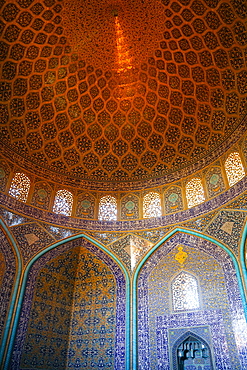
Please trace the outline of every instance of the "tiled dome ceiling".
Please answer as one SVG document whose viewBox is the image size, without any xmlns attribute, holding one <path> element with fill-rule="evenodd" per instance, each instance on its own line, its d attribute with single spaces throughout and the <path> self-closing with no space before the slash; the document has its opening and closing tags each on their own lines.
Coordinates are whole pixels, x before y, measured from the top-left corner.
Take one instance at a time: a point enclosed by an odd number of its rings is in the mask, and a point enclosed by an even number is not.
<svg viewBox="0 0 247 370">
<path fill-rule="evenodd" d="M 34 172 L 67 184 L 99 183 L 103 182 L 144 181 L 165 176 L 211 155 L 241 125 L 246 125 L 242 119 L 246 112 L 247 90 L 247 31 L 246 26 L 247 6 L 245 0 L 193 0 L 133 1 L 130 6 L 126 1 L 102 1 L 97 9 L 97 1 L 20 0 L 12 1 L 1 0 L 1 41 L 0 130 L 2 151 L 5 156 Z"/>
</svg>

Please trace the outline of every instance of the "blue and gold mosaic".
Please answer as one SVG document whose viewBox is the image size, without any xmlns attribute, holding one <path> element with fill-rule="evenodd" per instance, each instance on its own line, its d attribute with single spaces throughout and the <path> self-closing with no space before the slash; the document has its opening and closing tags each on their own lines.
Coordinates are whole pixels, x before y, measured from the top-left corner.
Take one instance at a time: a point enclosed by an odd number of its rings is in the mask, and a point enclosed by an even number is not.
<svg viewBox="0 0 247 370">
<path fill-rule="evenodd" d="M 42 253 L 49 246 L 58 242 L 62 244 L 41 256 L 34 264 L 29 273 L 12 359 L 11 370 L 29 369 L 82 368 L 107 368 L 116 370 L 125 368 L 125 340 L 126 336 L 125 305 L 126 297 L 124 276 L 120 269 L 113 260 L 96 247 L 82 239 L 66 242 L 67 238 L 77 237 L 82 232 L 99 242 L 124 264 L 131 276 L 134 272 L 132 257 L 136 256 L 136 264 L 140 263 L 154 243 L 158 243 L 177 227 L 184 228 L 186 232 L 200 232 L 201 238 L 179 232 L 172 236 L 155 251 L 142 267 L 138 283 L 138 326 L 139 364 L 141 369 L 171 369 L 173 358 L 173 345 L 189 332 L 201 338 L 211 345 L 214 363 L 217 369 L 245 369 L 247 359 L 247 339 L 244 332 L 245 322 L 235 267 L 226 251 L 211 242 L 204 240 L 203 235 L 214 238 L 224 244 L 237 258 L 246 212 L 246 194 L 239 195 L 247 183 L 245 178 L 232 188 L 210 200 L 194 208 L 157 218 L 141 220 L 117 221 L 112 223 L 78 219 L 52 214 L 41 209 L 33 208 L 10 197 L 0 195 L 5 207 L 1 209 L 1 215 L 8 226 L 26 263 L 37 253 Z M 196 276 L 199 285 L 200 301 L 200 309 L 193 311 L 173 312 L 170 296 L 170 280 L 182 269 Z M 7 284 L 3 283 L 1 288 L 4 293 L 6 305 L 0 308 L 4 312 L 1 324 L 4 327 L 14 276 L 14 256 L 9 243 L 5 240 L 2 244 L 4 259 L 4 277 L 8 266 L 12 274 Z M 188 257 L 182 264 L 175 258 L 180 245 Z M 83 291 L 87 297 L 82 310 L 80 298 Z M 90 276 L 82 277 L 81 271 L 87 272 Z M 52 277 L 46 281 L 49 270 Z M 33 220 L 40 217 L 39 221 Z"/>
<path fill-rule="evenodd" d="M 5 325 L 6 316 L 10 307 L 10 300 L 14 282 L 16 270 L 16 263 L 15 256 L 10 243 L 7 238 L 3 231 L 0 228 L 0 338 L 2 338 L 3 329 Z"/>
<path fill-rule="evenodd" d="M 173 213 L 177 212 L 183 209 L 183 203 L 182 192 L 182 188 L 177 186 L 172 186 L 167 190 L 165 191 L 164 196 L 165 212 L 166 214 Z"/>
<path fill-rule="evenodd" d="M 15 226 L 12 227 L 11 230 L 16 239 L 21 250 L 23 258 L 25 264 L 35 254 L 42 249 L 51 244 L 55 242 L 55 239 L 49 234 L 38 224 L 33 222 Z"/>
<path fill-rule="evenodd" d="M 37 207 L 44 209 L 49 209 L 49 207 L 52 191 L 53 190 L 51 186 L 45 182 L 37 182 L 34 187 L 34 190 L 32 195 L 31 204 Z"/>
<path fill-rule="evenodd" d="M 141 270 L 138 281 L 138 331 L 139 353 L 139 366 L 143 369 L 155 369 L 158 363 L 158 369 L 170 369 L 171 347 L 168 348 L 168 331 L 177 328 L 186 328 L 209 325 L 212 337 L 214 360 L 217 365 L 217 369 L 237 369 L 246 364 L 247 343 L 244 338 L 242 343 L 238 339 L 241 334 L 241 328 L 234 326 L 236 316 L 244 320 L 243 307 L 241 303 L 240 293 L 233 264 L 228 254 L 218 247 L 210 242 L 194 236 L 181 233 L 177 233 L 170 239 L 155 251 Z M 198 279 L 200 296 L 200 308 L 190 311 L 174 312 L 171 297 L 171 281 L 181 269 L 191 273 Z M 188 255 L 183 267 L 175 258 L 181 244 Z"/>
<path fill-rule="evenodd" d="M 225 186 L 222 174 L 222 171 L 220 167 L 213 166 L 215 167 L 211 167 L 210 170 L 208 170 L 205 177 L 207 186 L 207 190 L 210 198 L 215 196 L 225 190 Z"/>
<path fill-rule="evenodd" d="M 206 233 L 220 240 L 234 251 L 237 256 L 238 254 L 239 243 L 241 236 L 241 232 L 243 228 L 246 216 L 246 213 L 238 211 L 234 211 L 222 210 L 213 220 L 206 229 Z"/>
<path fill-rule="evenodd" d="M 95 367 L 99 368 L 116 369 L 124 369 L 125 357 L 125 283 L 123 275 L 119 268 L 107 255 L 91 244 L 82 240 L 76 240 L 52 250 L 41 257 L 33 266 L 30 272 L 24 299 L 11 368 L 16 369 L 36 368 L 49 369 L 64 368 L 79 369 Z"/>
</svg>

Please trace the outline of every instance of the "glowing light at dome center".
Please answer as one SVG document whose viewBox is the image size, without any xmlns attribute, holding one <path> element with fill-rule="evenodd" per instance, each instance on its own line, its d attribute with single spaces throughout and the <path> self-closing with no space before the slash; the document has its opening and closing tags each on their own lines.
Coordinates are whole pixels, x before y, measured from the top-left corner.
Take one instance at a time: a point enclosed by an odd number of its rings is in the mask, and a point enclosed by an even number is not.
<svg viewBox="0 0 247 370">
<path fill-rule="evenodd" d="M 126 42 L 122 28 L 119 21 L 118 16 L 115 16 L 115 25 L 116 35 L 117 55 L 117 60 L 118 66 L 117 71 L 118 73 L 125 72 L 132 69 L 132 64 L 131 66 L 132 59 L 129 54 L 129 47 Z"/>
</svg>

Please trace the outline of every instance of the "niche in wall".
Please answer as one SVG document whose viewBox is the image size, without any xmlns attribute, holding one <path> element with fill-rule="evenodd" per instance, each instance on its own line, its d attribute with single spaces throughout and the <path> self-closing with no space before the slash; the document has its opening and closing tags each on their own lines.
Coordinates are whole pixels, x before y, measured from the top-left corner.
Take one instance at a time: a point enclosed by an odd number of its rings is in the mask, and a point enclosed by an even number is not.
<svg viewBox="0 0 247 370">
<path fill-rule="evenodd" d="M 179 232 L 161 245 L 150 257 L 141 269 L 138 280 L 138 355 L 139 367 L 143 370 L 157 369 L 178 370 L 173 367 L 174 360 L 173 345 L 185 333 L 190 331 L 207 342 L 212 356 L 211 368 L 215 363 L 215 368 L 229 368 L 234 369 L 244 367 L 245 361 L 242 348 L 246 349 L 246 343 L 241 342 L 241 328 L 239 324 L 244 320 L 244 313 L 235 268 L 229 255 L 221 248 L 209 241 L 188 234 L 184 234 Z M 186 276 L 195 277 L 198 284 L 199 303 L 195 305 L 181 306 L 179 300 L 175 308 L 172 298 L 172 284 L 182 273 Z M 179 248 L 183 245 L 183 251 L 186 255 L 184 259 L 178 258 Z M 183 290 L 178 290 L 177 294 L 185 294 Z M 185 291 L 194 292 L 193 287 Z M 183 340 L 176 344 L 182 344 Z"/>
<path fill-rule="evenodd" d="M 194 333 L 193 331 L 186 331 L 175 343 L 173 347 L 172 354 L 172 365 L 174 370 L 214 370 L 215 368 L 213 364 L 210 345 L 202 338 Z M 209 332 L 208 328 L 200 328 L 204 335 Z M 199 329 L 195 328 L 197 330 Z"/>
<path fill-rule="evenodd" d="M 102 251 L 83 239 L 79 239 L 64 244 L 46 253 L 36 261 L 30 271 L 25 293 L 12 359 L 11 369 L 43 369 L 47 370 L 60 369 L 74 369 L 107 367 L 109 369 L 124 368 L 125 360 L 125 282 L 122 272 L 115 262 Z"/>
</svg>

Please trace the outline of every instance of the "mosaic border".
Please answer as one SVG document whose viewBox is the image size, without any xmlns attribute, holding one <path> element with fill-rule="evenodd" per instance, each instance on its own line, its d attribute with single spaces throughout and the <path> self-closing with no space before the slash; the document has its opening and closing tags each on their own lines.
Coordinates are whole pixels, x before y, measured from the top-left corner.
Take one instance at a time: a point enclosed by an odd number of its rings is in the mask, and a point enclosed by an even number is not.
<svg viewBox="0 0 247 370">
<path fill-rule="evenodd" d="M 212 361 L 216 360 L 216 370 L 232 369 L 231 362 L 227 352 L 225 349 L 227 345 L 224 326 L 222 310 L 212 310 L 210 311 L 204 311 L 192 313 L 185 313 L 181 320 L 181 315 L 175 315 L 159 316 L 156 321 L 157 343 L 157 351 L 163 360 L 161 366 L 158 366 L 157 370 L 177 370 L 173 365 L 175 363 L 174 346 L 176 343 L 173 344 L 171 350 L 172 363 L 170 363 L 170 356 L 168 345 L 168 341 L 163 340 L 168 338 L 168 331 L 170 328 L 169 326 L 172 322 L 173 328 L 179 328 L 179 326 L 188 327 L 188 331 L 192 332 L 198 335 L 196 327 L 200 327 L 203 325 L 208 325 L 211 332 L 212 339 L 212 343 L 206 343 L 213 345 L 214 351 L 218 356 L 214 358 L 212 353 Z M 217 315 L 217 321 L 212 319 Z M 177 341 L 182 340 L 183 335 L 177 340 Z M 199 336 L 204 340 L 206 339 L 202 336 Z"/>
<path fill-rule="evenodd" d="M 3 339 L 4 329 L 9 309 L 11 302 L 11 294 L 13 290 L 15 278 L 16 270 L 17 267 L 14 253 L 12 247 L 7 238 L 4 232 L 0 229 L 0 250 L 3 254 L 5 259 L 5 269 L 2 281 L 0 293 L 0 329 L 1 339 Z"/>
<path fill-rule="evenodd" d="M 100 231 L 122 231 L 120 232 L 128 231 L 157 228 L 183 222 L 191 218 L 197 217 L 221 207 L 221 208 L 236 197 L 240 195 L 247 190 L 247 175 L 242 180 L 226 191 L 211 199 L 192 208 L 172 214 L 154 218 L 146 219 L 123 221 L 107 221 L 89 220 L 77 218 L 74 218 L 50 212 L 33 207 L 25 203 L 21 202 L 10 196 L 0 192 L 0 203 L 5 207 L 14 212 L 17 212 L 31 218 L 37 219 L 40 221 L 46 222 L 65 227 L 78 229 Z"/>
<path fill-rule="evenodd" d="M 97 190 L 102 191 L 124 191 L 127 185 L 129 190 L 137 190 L 150 188 L 158 186 L 162 186 L 169 183 L 180 180 L 185 177 L 192 175 L 194 172 L 202 170 L 204 167 L 209 165 L 215 161 L 235 144 L 243 135 L 246 131 L 247 113 L 241 120 L 237 129 L 232 133 L 216 148 L 195 162 L 186 167 L 175 170 L 173 172 L 165 174 L 157 178 L 152 178 L 140 181 L 137 180 L 132 182 L 128 181 L 124 182 L 110 182 L 112 181 L 99 182 L 75 178 L 68 177 L 64 174 L 52 172 L 45 168 L 35 168 L 37 175 L 43 178 L 53 178 L 53 181 L 61 183 L 61 176 L 63 179 L 62 183 L 66 185 L 83 189 L 87 189 L 87 191 L 93 191 Z M 17 163 L 20 167 L 30 171 L 33 173 L 33 164 L 25 158 L 15 153 L 8 147 L 3 145 L 5 143 L 0 142 L 1 151 L 4 158 L 9 160 L 13 163 Z"/>
</svg>

